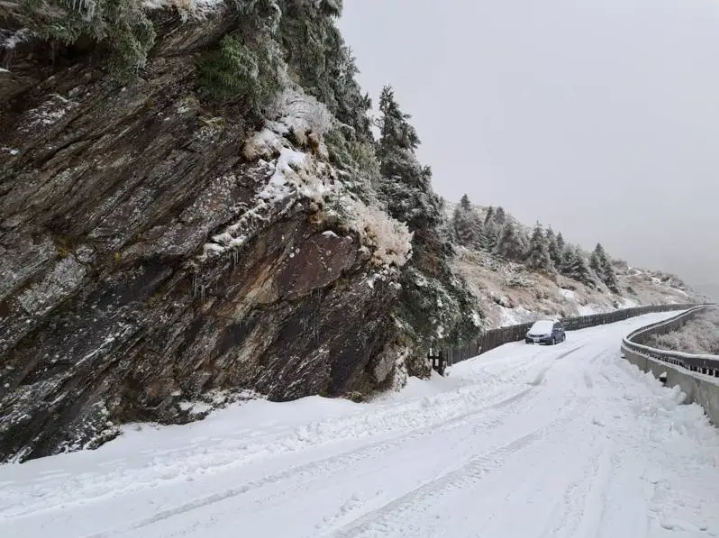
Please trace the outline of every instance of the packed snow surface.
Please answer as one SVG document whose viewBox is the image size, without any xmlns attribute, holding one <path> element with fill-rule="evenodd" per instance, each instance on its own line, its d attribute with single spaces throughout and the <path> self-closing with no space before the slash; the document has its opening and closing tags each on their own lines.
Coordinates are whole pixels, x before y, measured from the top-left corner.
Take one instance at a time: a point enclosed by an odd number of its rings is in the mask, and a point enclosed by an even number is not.
<svg viewBox="0 0 719 538">
<path fill-rule="evenodd" d="M 366 405 L 315 397 L 284 404 L 256 401 L 214 412 L 204 421 L 176 427 L 129 426 L 121 438 L 98 449 L 0 467 L 0 535 L 4 538 L 125 538 L 352 537 L 622 538 L 719 536 L 719 435 L 696 405 L 680 405 L 681 393 L 666 388 L 619 357 L 620 338 L 635 328 L 673 315 L 654 314 L 612 325 L 569 333 L 565 343 L 547 348 L 514 343 L 453 367 L 449 377 L 410 382 L 403 391 Z"/>
</svg>

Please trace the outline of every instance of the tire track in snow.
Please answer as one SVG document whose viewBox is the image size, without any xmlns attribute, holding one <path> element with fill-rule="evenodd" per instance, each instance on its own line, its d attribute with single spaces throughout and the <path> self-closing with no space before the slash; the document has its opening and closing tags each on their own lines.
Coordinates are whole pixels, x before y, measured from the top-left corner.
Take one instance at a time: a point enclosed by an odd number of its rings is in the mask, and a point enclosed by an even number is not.
<svg viewBox="0 0 719 538">
<path fill-rule="evenodd" d="M 561 537 L 572 538 L 578 535 L 577 530 L 582 520 L 582 515 L 584 511 L 589 493 L 597 479 L 599 472 L 599 463 L 601 456 L 601 452 L 596 455 L 583 466 L 584 471 L 579 478 L 572 481 L 566 488 L 562 497 L 562 502 L 556 506 L 548 524 L 539 534 L 537 538 L 557 538 Z"/>
<path fill-rule="evenodd" d="M 607 437 L 600 437 L 595 448 L 596 454 L 581 466 L 584 471 L 579 478 L 569 483 L 562 496 L 562 502 L 555 504 L 549 521 L 538 535 L 538 538 L 553 538 L 564 537 L 571 538 L 582 534 L 577 532 L 580 526 L 586 520 L 588 497 L 600 490 L 602 502 L 606 504 L 606 495 L 611 471 L 606 471 L 607 464 L 614 462 L 608 456 L 611 452 L 607 445 Z M 581 398 L 589 402 L 597 388 L 592 376 L 595 372 L 582 369 L 581 383 L 578 379 L 574 393 L 576 398 Z M 590 405 L 582 414 L 581 420 L 585 421 L 586 425 L 581 431 L 585 438 L 597 437 L 597 427 L 604 427 L 596 418 L 597 406 Z M 614 355 L 611 350 L 603 349 L 589 356 L 587 364 L 592 365 L 606 361 L 607 357 Z M 602 514 L 606 510 L 602 507 Z"/>
<path fill-rule="evenodd" d="M 500 378 L 493 374 L 491 388 L 475 383 L 465 386 L 459 392 L 428 397 L 395 407 L 390 405 L 369 417 L 365 415 L 344 417 L 311 424 L 294 429 L 282 437 L 272 435 L 265 441 L 251 445 L 230 441 L 213 448 L 213 460 L 207 459 L 207 446 L 198 445 L 195 451 L 185 454 L 179 453 L 166 460 L 161 459 L 148 468 L 151 473 L 139 473 L 136 477 L 120 473 L 121 480 L 115 480 L 112 475 L 87 475 L 72 488 L 73 496 L 53 498 L 42 492 L 43 502 L 13 506 L 11 502 L 1 510 L 6 516 L 21 517 L 28 513 L 46 512 L 73 506 L 76 498 L 82 497 L 85 505 L 88 499 L 105 500 L 134 494 L 162 484 L 185 482 L 188 477 L 203 480 L 210 474 L 224 472 L 251 464 L 259 458 L 277 455 L 313 448 L 327 444 L 323 441 L 315 442 L 317 438 L 335 441 L 337 436 L 329 435 L 337 430 L 344 435 L 360 426 L 372 434 L 365 437 L 370 438 L 378 433 L 389 434 L 400 429 L 399 438 L 419 432 L 440 431 L 460 425 L 476 415 L 511 404 L 527 395 L 529 390 L 521 390 L 506 399 L 506 388 L 524 384 L 521 379 L 529 368 L 536 367 L 536 362 L 522 362 L 525 368 L 509 367 Z M 423 418 L 424 410 L 441 409 L 433 415 Z M 469 405 L 471 410 L 457 414 L 453 409 L 465 407 Z M 505 389 L 493 395 L 493 388 Z M 501 397 L 500 401 L 491 402 L 492 397 Z M 70 491 L 65 483 L 61 491 Z M 106 483 L 113 487 L 102 487 Z"/>
<path fill-rule="evenodd" d="M 380 441 L 346 452 L 290 468 L 284 471 L 236 487 L 228 489 L 158 512 L 152 516 L 134 521 L 120 528 L 110 529 L 87 535 L 83 538 L 108 538 L 130 533 L 176 516 L 249 493 L 254 490 L 293 479 L 298 487 L 303 487 L 310 479 L 335 473 L 360 461 L 377 457 L 387 451 L 432 435 L 455 429 L 473 421 L 478 415 L 504 410 L 506 414 L 511 406 L 520 402 L 534 391 L 534 387 L 528 387 L 509 397 L 496 402 L 462 414 L 439 426 L 432 424 L 387 440 Z M 482 422 L 487 430 L 501 423 L 502 415 L 485 417 Z"/>
<path fill-rule="evenodd" d="M 579 346 L 574 348 L 559 355 L 552 360 L 549 365 L 543 368 L 537 376 L 533 381 L 529 382 L 530 385 L 536 386 L 543 385 L 546 381 L 546 377 L 550 370 L 557 365 L 558 362 L 579 351 L 586 347 L 586 344 Z"/>
<path fill-rule="evenodd" d="M 281 493 L 265 497 L 262 501 L 274 501 L 298 490 L 305 490 L 308 483 L 339 472 L 366 459 L 376 458 L 388 451 L 419 440 L 425 437 L 456 429 L 471 422 L 473 427 L 470 437 L 480 431 L 487 432 L 497 427 L 513 405 L 521 402 L 539 387 L 539 384 L 529 383 L 530 386 L 513 395 L 488 405 L 481 406 L 447 420 L 440 425 L 432 424 L 399 435 L 388 440 L 379 441 L 354 450 L 291 468 L 279 473 L 226 490 L 221 491 L 172 508 L 167 509 L 119 528 L 106 530 L 86 536 L 85 538 L 107 538 L 121 535 L 147 527 L 176 516 L 246 494 L 259 489 L 290 481 Z M 551 361 L 541 372 L 542 377 L 562 359 L 582 349 L 586 343 L 569 350 L 558 356 L 543 356 L 539 353 L 537 358 Z M 525 369 L 513 372 L 509 379 L 515 381 L 536 365 L 530 362 Z M 489 413 L 477 423 L 477 417 Z M 505 411 L 495 416 L 495 411 Z M 504 379 L 502 385 L 509 381 Z"/>
<path fill-rule="evenodd" d="M 429 481 L 380 507 L 362 515 L 351 522 L 339 528 L 326 530 L 317 537 L 346 538 L 357 538 L 379 526 L 388 534 L 398 527 L 412 521 L 411 512 L 419 509 L 417 505 L 427 505 L 435 498 L 445 495 L 450 491 L 467 488 L 481 480 L 490 472 L 501 467 L 506 459 L 543 438 L 555 428 L 571 421 L 573 417 L 569 414 L 558 418 L 545 425 L 506 444 L 495 448 L 484 454 L 473 458 L 468 462 L 455 469 Z"/>
<path fill-rule="evenodd" d="M 333 475 L 343 471 L 352 464 L 357 463 L 361 459 L 355 459 L 349 464 L 338 462 L 338 468 L 332 469 L 325 468 L 320 475 L 312 476 L 302 476 L 302 480 L 295 479 L 292 485 L 283 484 L 283 488 L 281 492 L 253 501 L 258 504 L 263 504 L 267 502 L 275 502 L 282 498 L 291 496 L 298 491 L 304 492 L 313 481 L 324 479 L 328 474 Z M 470 417 L 451 429 L 455 429 L 472 422 L 472 429 L 456 442 L 461 445 L 476 437 L 478 432 L 488 433 L 500 426 L 508 413 L 512 415 L 508 410 L 504 413 L 484 418 L 478 423 Z M 512 404 L 523 401 L 534 389 L 530 387 L 517 394 L 493 405 L 490 412 L 509 408 Z M 383 452 L 394 449 L 398 449 L 417 440 L 417 436 L 409 436 L 399 440 L 399 442 L 391 446 L 385 446 Z M 446 432 L 451 428 L 434 428 L 430 433 L 434 435 Z M 380 457 L 380 453 L 365 454 L 362 460 Z M 355 508 L 361 504 L 355 503 Z"/>
</svg>

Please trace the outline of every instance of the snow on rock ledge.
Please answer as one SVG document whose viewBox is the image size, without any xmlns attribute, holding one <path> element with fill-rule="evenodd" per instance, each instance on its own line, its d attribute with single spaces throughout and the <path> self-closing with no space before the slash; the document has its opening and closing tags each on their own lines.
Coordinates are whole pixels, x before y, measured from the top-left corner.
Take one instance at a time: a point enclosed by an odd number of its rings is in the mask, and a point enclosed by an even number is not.
<svg viewBox="0 0 719 538">
<path fill-rule="evenodd" d="M 324 133 L 328 128 L 328 113 L 323 105 L 310 97 L 288 90 L 278 99 L 277 109 L 287 111 L 252 137 L 242 146 L 245 159 L 256 161 L 260 175 L 266 176 L 250 205 L 234 223 L 212 237 L 212 241 L 204 245 L 203 260 L 243 246 L 273 214 L 287 214 L 298 201 L 308 201 L 312 211 L 324 211 L 328 216 L 340 220 L 358 235 L 363 246 L 369 250 L 373 264 L 379 267 L 402 267 L 410 257 L 412 236 L 406 225 L 392 218 L 384 211 L 368 206 L 345 189 L 336 172 L 324 159 L 321 144 L 309 152 L 297 150 L 287 137 L 292 135 L 299 144 L 311 144 L 308 137 Z"/>
</svg>

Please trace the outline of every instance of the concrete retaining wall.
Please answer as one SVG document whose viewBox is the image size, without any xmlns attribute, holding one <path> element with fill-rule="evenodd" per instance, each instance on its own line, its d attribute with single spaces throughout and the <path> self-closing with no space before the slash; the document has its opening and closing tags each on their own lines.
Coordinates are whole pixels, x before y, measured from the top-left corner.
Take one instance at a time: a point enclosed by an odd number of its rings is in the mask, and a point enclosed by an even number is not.
<svg viewBox="0 0 719 538">
<path fill-rule="evenodd" d="M 687 317 L 686 313 L 679 316 L 676 324 L 670 323 L 655 324 L 636 331 L 623 340 L 622 351 L 624 358 L 645 372 L 650 372 L 658 379 L 666 373 L 666 387 L 678 386 L 686 396 L 685 403 L 694 403 L 701 405 L 710 420 L 714 425 L 719 427 L 719 378 L 693 371 L 695 367 L 678 363 L 674 352 L 651 348 L 645 345 L 639 345 L 633 340 L 647 341 L 647 335 L 654 333 L 665 333 L 667 326 L 678 326 L 684 323 Z M 707 360 L 706 356 L 695 356 L 702 357 L 703 363 Z M 719 356 L 715 359 L 719 369 Z M 716 373 L 718 369 L 713 369 L 708 371 Z M 687 354 L 681 354 L 685 357 L 692 357 Z"/>
</svg>

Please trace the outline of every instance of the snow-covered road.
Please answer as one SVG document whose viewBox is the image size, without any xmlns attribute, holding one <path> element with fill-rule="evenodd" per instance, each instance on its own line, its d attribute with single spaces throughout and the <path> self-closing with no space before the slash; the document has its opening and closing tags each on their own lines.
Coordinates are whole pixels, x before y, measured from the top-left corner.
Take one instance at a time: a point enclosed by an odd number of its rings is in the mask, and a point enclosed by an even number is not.
<svg viewBox="0 0 719 538">
<path fill-rule="evenodd" d="M 678 393 L 664 388 L 619 357 L 620 338 L 637 327 L 673 315 L 657 313 L 617 324 L 569 333 L 566 343 L 549 348 L 510 344 L 450 369 L 450 377 L 421 382 L 414 379 L 404 391 L 368 405 L 313 397 L 284 405 L 258 401 L 215 412 L 207 420 L 186 426 L 129 428 L 123 437 L 95 451 L 64 455 L 17 465 L 0 466 L 0 538 L 71 538 L 406 537 L 492 538 L 587 537 L 626 538 L 719 536 L 719 432 L 705 420 L 700 407 L 678 405 Z"/>
</svg>

